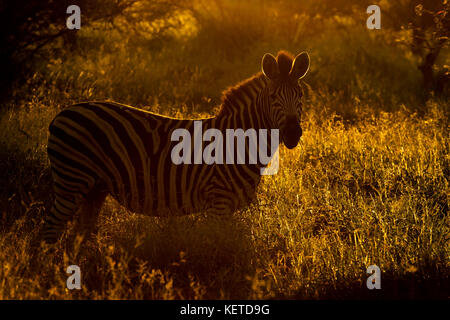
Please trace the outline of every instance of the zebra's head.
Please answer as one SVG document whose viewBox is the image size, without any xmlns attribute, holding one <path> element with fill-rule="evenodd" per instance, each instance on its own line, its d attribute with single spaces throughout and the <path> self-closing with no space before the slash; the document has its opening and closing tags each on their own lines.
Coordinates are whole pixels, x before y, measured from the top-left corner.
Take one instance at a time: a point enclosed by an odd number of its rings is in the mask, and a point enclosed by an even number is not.
<svg viewBox="0 0 450 320">
<path fill-rule="evenodd" d="M 275 57 L 267 52 L 262 59 L 262 71 L 268 80 L 267 86 L 265 91 L 268 100 L 266 114 L 273 128 L 279 128 L 282 140 L 286 147 L 290 149 L 294 148 L 298 143 L 302 134 L 302 130 L 300 125 L 301 109 L 301 98 L 303 94 L 301 87 L 298 80 L 305 76 L 309 68 L 309 55 L 305 52 L 301 53 L 294 58 L 288 53 L 282 51 Z"/>
</svg>

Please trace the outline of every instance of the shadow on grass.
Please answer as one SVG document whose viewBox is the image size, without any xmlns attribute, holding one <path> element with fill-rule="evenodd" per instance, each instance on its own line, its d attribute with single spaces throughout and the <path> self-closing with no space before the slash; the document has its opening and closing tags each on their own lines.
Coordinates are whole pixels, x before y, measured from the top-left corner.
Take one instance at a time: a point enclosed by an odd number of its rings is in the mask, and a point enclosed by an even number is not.
<svg viewBox="0 0 450 320">
<path fill-rule="evenodd" d="M 323 284 L 311 285 L 316 296 L 319 295 L 319 299 L 336 300 L 447 300 L 449 297 L 450 287 L 449 270 L 440 273 L 431 268 L 429 273 L 423 272 L 413 272 L 400 275 L 396 275 L 391 272 L 382 272 L 381 277 L 381 289 L 368 289 L 366 285 L 366 279 L 370 276 L 363 273 L 361 276 L 362 280 L 339 284 L 334 287 L 330 284 L 329 285 Z M 290 299 L 305 299 L 305 294 L 310 294 L 305 290 L 292 297 L 284 297 Z"/>
<path fill-rule="evenodd" d="M 28 151 L 6 144 L 0 143 L 0 207 L 3 213 L 0 219 L 0 230 L 7 233 L 13 225 L 15 221 L 25 215 L 30 218 L 25 220 L 33 227 L 37 220 L 41 220 L 45 213 L 51 207 L 52 182 L 50 170 L 48 166 L 44 166 L 42 160 L 34 158 Z"/>
<path fill-rule="evenodd" d="M 139 299 L 245 299 L 252 295 L 252 279 L 255 273 L 254 265 L 255 255 L 246 226 L 236 218 L 219 219 L 215 218 L 207 218 L 202 215 L 164 218 L 145 217 L 140 215 L 132 215 L 126 222 L 119 222 L 113 226 L 117 230 L 108 230 L 99 237 L 101 243 L 93 244 L 84 254 L 84 264 L 90 269 L 89 274 L 85 274 L 85 283 L 89 290 L 102 291 L 113 286 L 113 282 L 119 280 L 125 287 L 120 290 L 120 294 L 125 294 L 127 289 L 140 291 Z"/>
</svg>

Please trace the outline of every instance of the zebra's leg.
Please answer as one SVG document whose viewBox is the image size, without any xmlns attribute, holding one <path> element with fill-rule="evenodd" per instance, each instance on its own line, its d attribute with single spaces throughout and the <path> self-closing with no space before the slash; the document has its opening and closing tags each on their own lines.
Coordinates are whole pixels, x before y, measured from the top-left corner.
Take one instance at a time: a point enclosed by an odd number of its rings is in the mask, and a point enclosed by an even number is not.
<svg viewBox="0 0 450 320">
<path fill-rule="evenodd" d="M 206 211 L 206 216 L 223 217 L 227 217 L 231 215 L 235 211 L 237 207 L 236 196 L 231 192 L 222 190 L 219 192 L 211 192 L 208 196 L 208 205 Z"/>
<path fill-rule="evenodd" d="M 71 219 L 80 206 L 81 202 L 82 196 L 81 194 L 77 194 L 75 191 L 71 192 L 68 191 L 64 192 L 59 188 L 55 188 L 55 200 L 49 215 L 45 219 L 44 225 L 41 231 L 41 237 L 45 242 L 50 244 L 56 242 L 62 233 L 67 221 Z"/>
<path fill-rule="evenodd" d="M 79 233 L 85 236 L 97 233 L 98 229 L 97 221 L 103 203 L 108 193 L 106 189 L 103 185 L 97 184 L 88 194 L 81 206 L 79 213 L 79 219 L 77 227 Z"/>
</svg>

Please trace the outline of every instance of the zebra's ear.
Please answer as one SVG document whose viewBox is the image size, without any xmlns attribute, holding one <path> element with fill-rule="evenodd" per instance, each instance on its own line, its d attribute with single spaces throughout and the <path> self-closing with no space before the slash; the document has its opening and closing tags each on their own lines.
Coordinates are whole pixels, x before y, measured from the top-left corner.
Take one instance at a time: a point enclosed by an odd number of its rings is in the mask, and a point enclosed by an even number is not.
<svg viewBox="0 0 450 320">
<path fill-rule="evenodd" d="M 303 52 L 301 53 L 295 57 L 289 76 L 292 80 L 297 81 L 305 76 L 309 69 L 310 61 L 310 60 L 309 56 L 307 52 Z"/>
<path fill-rule="evenodd" d="M 262 71 L 265 76 L 271 80 L 276 80 L 278 79 L 280 74 L 279 71 L 278 65 L 275 57 L 269 53 L 267 53 L 263 56 L 262 63 Z"/>
</svg>

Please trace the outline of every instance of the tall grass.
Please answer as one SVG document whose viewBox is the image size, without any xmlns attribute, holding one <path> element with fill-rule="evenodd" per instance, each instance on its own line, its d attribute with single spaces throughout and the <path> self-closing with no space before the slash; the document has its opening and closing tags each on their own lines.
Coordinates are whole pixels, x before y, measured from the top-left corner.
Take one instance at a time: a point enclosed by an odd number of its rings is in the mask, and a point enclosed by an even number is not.
<svg viewBox="0 0 450 320">
<path fill-rule="evenodd" d="M 16 97 L 0 118 L 0 208 L 0 299 L 165 299 L 356 298 L 373 297 L 448 298 L 449 256 L 448 178 L 449 174 L 448 101 L 435 99 L 424 103 L 420 88 L 420 77 L 410 56 L 386 40 L 389 35 L 369 32 L 356 26 L 357 20 L 349 18 L 341 25 L 302 13 L 294 16 L 279 8 L 256 7 L 236 1 L 207 3 L 196 7 L 197 23 L 192 34 L 168 41 L 159 47 L 149 46 L 147 40 L 127 39 L 115 31 L 81 30 L 78 40 L 79 51 L 53 57 L 38 67 L 25 86 L 15 90 Z M 71 224 L 57 246 L 40 245 L 36 235 L 52 202 L 51 181 L 46 153 L 47 127 L 54 115 L 66 105 L 83 100 L 109 99 L 170 115 L 195 117 L 213 113 L 225 88 L 259 71 L 261 57 L 266 52 L 276 53 L 281 48 L 295 53 L 308 50 L 312 60 L 310 72 L 304 80 L 305 94 L 301 144 L 293 150 L 281 149 L 280 173 L 262 179 L 255 203 L 224 221 L 197 215 L 175 218 L 159 218 L 136 215 L 119 206 L 112 198 L 108 198 L 101 212 L 99 235 L 85 243 L 76 237 Z M 377 264 L 382 269 L 382 290 L 375 292 L 366 289 L 366 267 Z M 66 268 L 71 264 L 79 265 L 82 271 L 82 290 L 66 290 Z"/>
</svg>

